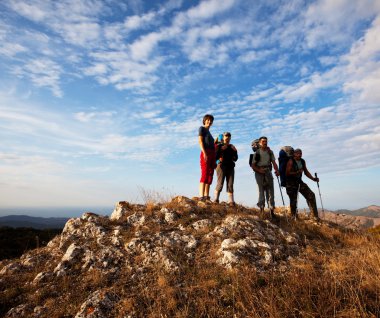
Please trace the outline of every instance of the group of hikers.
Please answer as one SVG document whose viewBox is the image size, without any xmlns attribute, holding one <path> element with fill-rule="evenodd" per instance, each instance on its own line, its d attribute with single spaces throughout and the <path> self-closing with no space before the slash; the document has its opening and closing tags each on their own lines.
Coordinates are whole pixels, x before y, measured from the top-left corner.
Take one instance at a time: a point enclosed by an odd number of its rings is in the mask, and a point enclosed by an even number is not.
<svg viewBox="0 0 380 318">
<path fill-rule="evenodd" d="M 272 168 L 277 178 L 281 176 L 281 186 L 286 187 L 286 191 L 289 197 L 291 214 L 295 220 L 297 217 L 297 208 L 298 194 L 301 193 L 305 198 L 308 204 L 313 219 L 319 220 L 315 194 L 302 179 L 303 174 L 315 182 L 320 182 L 317 176 L 313 177 L 307 168 L 305 160 L 302 157 L 302 150 L 298 148 L 294 149 L 288 146 L 282 148 L 279 155 L 279 166 L 277 165 L 275 157 L 272 150 L 268 146 L 268 138 L 263 136 L 252 143 L 252 148 L 254 152 L 250 157 L 249 163 L 255 174 L 255 177 L 258 188 L 258 200 L 257 205 L 263 215 L 264 211 L 266 201 L 267 202 L 271 218 L 276 218 L 274 211 L 275 207 L 274 192 L 274 179 L 272 173 Z M 223 132 L 215 141 L 211 134 L 210 128 L 215 118 L 210 114 L 206 114 L 203 118 L 203 124 L 199 129 L 198 135 L 200 148 L 201 148 L 200 159 L 201 175 L 199 187 L 199 200 L 212 202 L 210 196 L 210 186 L 213 180 L 214 170 L 216 170 L 217 178 L 217 184 L 215 190 L 213 202 L 218 203 L 225 179 L 227 188 L 228 202 L 229 206 L 235 206 L 234 195 L 234 171 L 235 163 L 238 159 L 238 153 L 236 148 L 231 142 L 231 132 Z"/>
</svg>

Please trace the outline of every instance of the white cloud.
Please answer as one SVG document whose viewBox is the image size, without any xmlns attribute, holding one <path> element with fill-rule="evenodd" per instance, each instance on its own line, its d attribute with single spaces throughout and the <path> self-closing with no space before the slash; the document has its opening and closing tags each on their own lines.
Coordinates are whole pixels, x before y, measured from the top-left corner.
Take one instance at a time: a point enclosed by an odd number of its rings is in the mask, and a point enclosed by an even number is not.
<svg viewBox="0 0 380 318">
<path fill-rule="evenodd" d="M 199 4 L 199 5 L 188 10 L 187 15 L 189 19 L 189 20 L 198 19 L 207 19 L 212 17 L 218 14 L 226 11 L 232 7 L 235 3 L 235 0 L 226 0 L 222 1 L 214 0 L 207 0 L 209 1 L 204 1 Z"/>
<path fill-rule="evenodd" d="M 31 61 L 23 66 L 15 69 L 15 74 L 25 77 L 29 77 L 36 86 L 41 87 L 46 87 L 50 88 L 53 93 L 56 97 L 62 97 L 63 93 L 60 87 L 60 80 L 62 69 L 60 65 L 49 59 L 45 58 L 46 59 L 38 59 Z"/>
<path fill-rule="evenodd" d="M 114 114 L 114 112 L 109 111 L 107 112 L 82 112 L 74 113 L 74 118 L 79 121 L 85 123 L 91 122 L 100 123 L 111 123 L 112 117 Z"/>
<path fill-rule="evenodd" d="M 162 34 L 160 33 L 153 32 L 146 35 L 142 37 L 133 43 L 130 47 L 131 52 L 131 56 L 134 60 L 138 61 L 143 60 L 147 60 L 150 56 L 151 53 L 162 38 Z"/>
<path fill-rule="evenodd" d="M 81 23 L 77 23 L 63 24 L 56 28 L 58 32 L 62 35 L 66 42 L 77 45 L 82 46 L 93 43 L 98 41 L 100 33 L 100 27 L 97 23 L 91 22 L 83 22 Z"/>
<path fill-rule="evenodd" d="M 307 29 L 306 38 L 306 43 L 309 48 L 312 48 L 327 44 L 346 44 L 352 39 L 353 33 L 357 24 L 360 20 L 369 18 L 374 16 L 375 13 L 379 13 L 380 7 L 378 1 L 366 0 L 358 1 L 342 0 L 336 1 L 320 0 L 311 4 L 308 8 L 305 14 L 305 24 Z"/>
<path fill-rule="evenodd" d="M 137 29 L 139 29 L 154 21 L 156 17 L 156 13 L 152 12 L 139 16 L 137 15 L 130 16 L 125 19 L 124 23 L 124 27 L 129 31 Z"/>
<path fill-rule="evenodd" d="M 25 52 L 28 50 L 25 47 L 17 43 L 10 43 L 2 42 L 2 44 L 0 47 L 0 55 L 4 55 L 8 57 L 12 57 L 18 54 L 19 53 Z"/>
</svg>

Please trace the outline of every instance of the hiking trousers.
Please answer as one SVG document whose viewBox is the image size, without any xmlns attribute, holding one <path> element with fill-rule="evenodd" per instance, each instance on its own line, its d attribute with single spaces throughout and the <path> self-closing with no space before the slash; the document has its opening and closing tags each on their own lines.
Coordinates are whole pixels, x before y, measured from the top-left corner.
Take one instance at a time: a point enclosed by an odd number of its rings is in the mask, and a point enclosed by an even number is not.
<svg viewBox="0 0 380 318">
<path fill-rule="evenodd" d="M 209 184 L 210 186 L 211 182 L 212 184 L 214 171 L 216 164 L 215 153 L 215 149 L 206 149 L 207 158 L 207 162 L 204 158 L 203 152 L 200 152 L 200 158 L 201 174 L 200 183 Z"/>
<path fill-rule="evenodd" d="M 257 183 L 259 195 L 257 206 L 261 209 L 264 209 L 265 205 L 265 201 L 267 201 L 268 206 L 271 210 L 275 208 L 274 193 L 274 188 L 273 177 L 272 173 L 268 168 L 264 174 L 263 174 L 256 172 L 255 173 L 255 178 Z"/>
<path fill-rule="evenodd" d="M 221 164 L 218 164 L 216 169 L 217 177 L 217 184 L 215 190 L 216 191 L 221 192 L 223 188 L 224 180 L 225 178 L 226 180 L 226 185 L 228 194 L 229 193 L 233 193 L 234 191 L 233 187 L 234 181 L 234 167 L 226 167 Z"/>
<path fill-rule="evenodd" d="M 315 195 L 313 191 L 308 187 L 308 185 L 301 180 L 302 181 L 296 182 L 288 182 L 286 186 L 286 191 L 289 197 L 290 201 L 291 214 L 296 216 L 297 208 L 297 203 L 298 191 L 303 195 L 306 200 L 309 207 L 310 211 L 314 217 L 318 217 L 318 212 L 317 208 Z M 299 188 L 298 190 L 298 186 L 299 184 Z"/>
</svg>

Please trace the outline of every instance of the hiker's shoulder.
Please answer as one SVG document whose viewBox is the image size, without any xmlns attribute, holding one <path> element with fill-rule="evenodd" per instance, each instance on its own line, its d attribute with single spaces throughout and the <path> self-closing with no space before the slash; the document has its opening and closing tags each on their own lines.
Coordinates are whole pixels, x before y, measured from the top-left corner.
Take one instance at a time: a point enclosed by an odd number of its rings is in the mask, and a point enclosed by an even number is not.
<svg viewBox="0 0 380 318">
<path fill-rule="evenodd" d="M 200 126 L 198 130 L 199 135 L 202 135 L 207 134 L 207 130 L 204 126 Z"/>
</svg>

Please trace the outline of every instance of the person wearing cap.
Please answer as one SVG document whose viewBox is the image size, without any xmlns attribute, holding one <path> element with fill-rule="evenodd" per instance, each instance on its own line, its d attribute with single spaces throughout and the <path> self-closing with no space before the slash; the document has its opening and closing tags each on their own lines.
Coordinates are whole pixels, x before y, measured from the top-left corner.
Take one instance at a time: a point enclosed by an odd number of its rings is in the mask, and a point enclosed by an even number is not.
<svg viewBox="0 0 380 318">
<path fill-rule="evenodd" d="M 210 132 L 210 128 L 213 123 L 214 119 L 213 115 L 207 113 L 203 118 L 203 126 L 200 127 L 198 133 L 198 140 L 201 150 L 200 155 L 200 159 L 201 175 L 199 187 L 199 198 L 204 201 L 210 200 L 209 192 L 211 183 L 212 183 L 213 179 L 214 170 L 216 166 L 215 151 L 214 139 Z"/>
<path fill-rule="evenodd" d="M 235 206 L 234 195 L 234 187 L 233 189 L 234 181 L 234 171 L 235 163 L 238 159 L 238 155 L 236 147 L 230 143 L 231 139 L 231 133 L 226 131 L 223 135 L 223 143 L 217 146 L 216 151 L 216 158 L 218 162 L 216 170 L 217 176 L 217 184 L 215 190 L 215 197 L 214 202 L 219 204 L 219 197 L 221 192 L 223 188 L 224 180 L 226 180 L 227 193 L 228 197 L 228 202 L 230 206 Z"/>
<path fill-rule="evenodd" d="M 309 188 L 307 184 L 302 181 L 302 175 L 303 173 L 310 179 L 316 182 L 319 182 L 319 178 L 313 177 L 307 168 L 305 160 L 302 157 L 302 150 L 298 148 L 294 150 L 293 158 L 288 159 L 286 167 L 286 191 L 290 199 L 290 203 L 291 213 L 294 218 L 297 218 L 297 209 L 298 193 L 301 193 L 305 198 L 312 214 L 314 219 L 319 220 L 318 212 L 315 195 L 313 191 Z"/>
<path fill-rule="evenodd" d="M 255 173 L 255 178 L 257 183 L 259 195 L 258 201 L 257 205 L 260 209 L 261 214 L 263 214 L 265 206 L 265 200 L 267 201 L 270 212 L 270 216 L 275 219 L 274 208 L 275 210 L 274 189 L 274 185 L 272 172 L 272 165 L 274 169 L 276 176 L 279 176 L 279 171 L 275 159 L 273 152 L 268 146 L 268 141 L 267 137 L 263 136 L 259 138 L 259 147 L 255 153 L 252 164 L 251 166 Z"/>
</svg>

